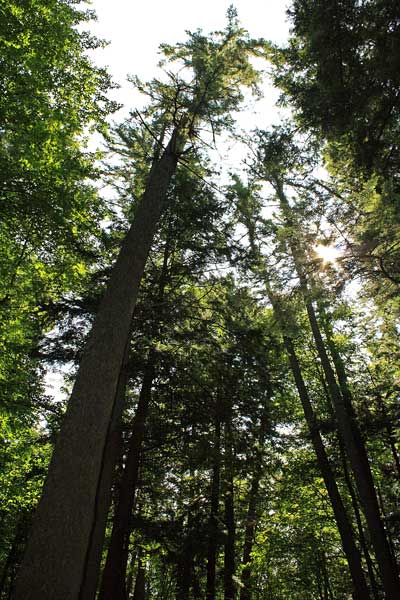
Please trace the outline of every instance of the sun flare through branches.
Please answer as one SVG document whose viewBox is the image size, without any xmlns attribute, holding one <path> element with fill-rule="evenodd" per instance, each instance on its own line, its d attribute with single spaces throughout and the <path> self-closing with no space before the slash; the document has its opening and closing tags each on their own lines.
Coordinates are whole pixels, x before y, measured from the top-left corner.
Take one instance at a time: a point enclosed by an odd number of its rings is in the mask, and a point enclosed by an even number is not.
<svg viewBox="0 0 400 600">
<path fill-rule="evenodd" d="M 341 253 L 335 246 L 328 246 L 321 244 L 314 246 L 314 250 L 318 258 L 322 259 L 323 263 L 336 263 L 337 260 Z"/>
</svg>

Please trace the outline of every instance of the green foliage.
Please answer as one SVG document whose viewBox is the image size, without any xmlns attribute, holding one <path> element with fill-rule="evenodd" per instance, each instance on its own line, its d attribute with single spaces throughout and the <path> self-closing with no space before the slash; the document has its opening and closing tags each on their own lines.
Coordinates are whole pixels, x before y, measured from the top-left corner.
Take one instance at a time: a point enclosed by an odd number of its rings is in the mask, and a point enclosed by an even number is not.
<svg viewBox="0 0 400 600">
<path fill-rule="evenodd" d="M 2 564 L 10 553 L 19 562 L 28 524 L 39 496 L 50 452 L 50 444 L 38 423 L 39 418 L 44 425 L 58 409 L 52 409 L 43 389 L 44 370 L 39 358 L 38 346 L 44 334 L 55 326 L 54 305 L 64 296 L 82 293 L 88 282 L 91 268 L 100 247 L 100 222 L 108 213 L 93 184 L 98 174 L 95 164 L 98 154 L 87 150 L 87 135 L 94 131 L 106 131 L 106 117 L 117 107 L 105 96 L 112 83 L 105 70 L 96 68 L 88 57 L 87 52 L 104 44 L 79 29 L 93 17 L 92 11 L 80 10 L 77 2 L 60 0 L 46 2 L 28 0 L 24 2 L 2 2 L 0 9 L 0 256 L 0 385 L 2 453 Z"/>
<path fill-rule="evenodd" d="M 289 46 L 283 50 L 275 49 L 271 53 L 277 66 L 276 80 L 293 104 L 302 123 L 319 131 L 329 140 L 341 140 L 356 164 L 367 171 L 376 170 L 381 174 L 396 174 L 398 167 L 395 156 L 396 152 L 399 122 L 399 58 L 397 50 L 399 39 L 399 10 L 397 2 L 376 0 L 359 3 L 352 0 L 346 0 L 323 2 L 295 1 L 289 11 L 293 26 Z"/>
<path fill-rule="evenodd" d="M 94 164 L 95 155 L 85 151 L 85 136 L 90 129 L 104 129 L 106 116 L 114 108 L 105 95 L 111 83 L 105 70 L 94 68 L 85 52 L 103 44 L 84 33 L 79 33 L 77 27 L 91 18 L 92 13 L 79 10 L 74 2 L 55 1 L 45 5 L 41 2 L 3 3 L 1 7 L 0 62 L 1 97 L 0 102 L 0 167 L 2 179 L 0 205 L 1 220 L 0 241 L 0 307 L 3 326 L 0 343 L 3 357 L 1 372 L 4 401 L 13 402 L 14 392 L 26 401 L 29 397 L 29 379 L 34 383 L 35 362 L 31 356 L 43 331 L 52 325 L 45 307 L 74 288 L 77 292 L 86 277 L 88 264 L 93 260 L 94 236 L 99 236 L 99 222 L 105 215 L 104 207 L 89 179 L 96 175 Z"/>
<path fill-rule="evenodd" d="M 340 547 L 340 542 L 324 484 L 317 474 L 309 448 L 286 449 L 284 465 L 275 474 L 273 488 L 269 490 L 269 498 L 260 524 L 253 555 L 256 589 L 255 598 L 269 597 L 273 600 L 289 598 L 295 600 L 319 598 L 321 591 L 328 588 L 335 598 L 344 600 L 351 597 L 351 585 L 345 574 L 345 560 Z"/>
<path fill-rule="evenodd" d="M 85 52 L 103 45 L 80 30 L 93 13 L 78 9 L 79 1 L 10 2 L 0 5 L 0 562 L 4 568 L 2 597 L 8 598 L 50 455 L 62 408 L 44 395 L 45 362 L 77 362 L 122 237 L 134 215 L 152 167 L 172 133 L 177 131 L 179 163 L 167 194 L 167 206 L 151 250 L 133 321 L 121 452 L 112 491 L 115 497 L 148 355 L 155 351 L 155 374 L 131 532 L 129 576 L 132 590 L 141 553 L 150 597 L 199 599 L 205 587 L 210 534 L 217 536 L 217 598 L 223 598 L 225 544 L 228 537 L 226 498 L 232 476 L 235 527 L 235 575 L 237 593 L 243 589 L 246 565 L 241 564 L 249 521 L 254 525 L 250 566 L 251 599 L 351 598 L 351 584 L 329 498 L 311 449 L 311 431 L 307 428 L 282 342 L 282 332 L 294 344 L 315 419 L 359 544 L 364 516 L 358 530 L 333 411 L 303 300 L 312 301 L 327 349 L 341 356 L 355 414 L 368 450 L 394 554 L 400 547 L 398 510 L 400 463 L 396 445 L 399 439 L 399 366 L 398 362 L 399 202 L 398 202 L 398 9 L 393 1 L 294 2 L 290 10 L 293 32 L 286 49 L 269 47 L 275 78 L 298 121 L 254 132 L 246 180 L 234 174 L 224 197 L 212 182 L 219 174 L 208 155 L 209 142 L 233 126 L 246 86 L 257 94 L 260 77 L 250 59 L 265 54 L 264 40 L 252 40 L 229 8 L 226 30 L 206 36 L 199 29 L 175 46 L 163 44 L 161 65 L 167 75 L 146 84 L 131 78 L 150 103 L 108 133 L 105 118 L 116 107 L 105 96 L 110 84 L 106 71 L 93 67 Z M 98 154 L 86 150 L 88 132 L 106 132 L 110 151 L 119 155 L 119 162 L 104 160 L 102 175 L 114 190 L 116 208 L 112 211 L 97 194 Z M 325 265 L 314 251 L 317 243 L 340 243 L 346 254 L 337 263 Z M 220 466 L 219 499 L 215 521 L 210 518 L 211 490 L 217 464 Z M 360 294 L 346 292 L 359 275 L 366 284 Z M 374 569 L 375 561 L 367 535 L 366 543 Z M 185 578 L 190 573 L 190 586 L 185 592 Z"/>
</svg>

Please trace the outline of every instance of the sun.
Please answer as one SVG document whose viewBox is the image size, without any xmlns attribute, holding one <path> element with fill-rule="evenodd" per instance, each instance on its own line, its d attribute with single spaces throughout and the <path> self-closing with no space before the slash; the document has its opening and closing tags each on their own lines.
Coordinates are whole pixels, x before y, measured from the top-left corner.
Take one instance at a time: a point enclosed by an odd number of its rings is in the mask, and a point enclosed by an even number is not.
<svg viewBox="0 0 400 600">
<path fill-rule="evenodd" d="M 340 251 L 334 246 L 328 246 L 320 244 L 316 246 L 315 245 L 314 250 L 318 257 L 325 263 L 335 263 L 337 259 L 340 255 Z"/>
</svg>

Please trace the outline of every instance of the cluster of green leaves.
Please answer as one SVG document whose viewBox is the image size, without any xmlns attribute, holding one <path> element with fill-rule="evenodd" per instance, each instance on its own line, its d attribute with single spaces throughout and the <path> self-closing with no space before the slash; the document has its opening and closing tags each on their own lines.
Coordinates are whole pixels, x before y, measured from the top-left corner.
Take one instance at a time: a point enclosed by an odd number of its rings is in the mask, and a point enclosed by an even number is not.
<svg viewBox="0 0 400 600">
<path fill-rule="evenodd" d="M 2 536 L 1 559 L 3 564 L 12 556 L 17 566 L 21 555 L 21 539 L 15 547 L 14 540 L 21 537 L 20 522 L 24 521 L 23 540 L 32 511 L 38 500 L 49 454 L 49 443 L 42 425 L 52 420 L 55 412 L 45 394 L 43 379 L 45 372 L 38 348 L 44 334 L 56 326 L 55 304 L 72 293 L 79 296 L 88 284 L 90 271 L 101 246 L 100 222 L 107 216 L 107 209 L 97 192 L 94 181 L 98 176 L 96 161 L 98 154 L 87 150 L 88 134 L 94 131 L 106 131 L 106 117 L 117 107 L 106 96 L 111 83 L 107 72 L 94 66 L 87 53 L 105 44 L 81 30 L 93 17 L 93 12 L 80 8 L 77 2 L 60 0 L 45 2 L 28 0 L 24 2 L 2 2 L 0 9 L 0 292 L 0 382 L 2 454 Z"/>
</svg>

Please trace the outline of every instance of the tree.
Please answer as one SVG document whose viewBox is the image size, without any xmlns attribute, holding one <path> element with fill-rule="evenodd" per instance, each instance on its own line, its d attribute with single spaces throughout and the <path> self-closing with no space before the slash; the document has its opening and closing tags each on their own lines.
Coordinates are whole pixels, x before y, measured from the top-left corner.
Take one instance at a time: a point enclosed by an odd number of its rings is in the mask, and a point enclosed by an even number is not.
<svg viewBox="0 0 400 600">
<path fill-rule="evenodd" d="M 48 461 L 56 423 L 62 407 L 52 405 L 44 390 L 45 369 L 39 347 L 44 335 L 54 328 L 58 318 L 53 309 L 62 297 L 82 294 L 88 282 L 89 272 L 101 247 L 100 223 L 108 211 L 93 182 L 99 174 L 94 161 L 101 155 L 87 150 L 87 136 L 90 131 L 105 131 L 107 117 L 117 106 L 106 98 L 112 81 L 106 71 L 95 67 L 87 56 L 87 52 L 103 46 L 102 42 L 77 28 L 86 26 L 93 16 L 91 11 L 81 10 L 78 2 L 53 0 L 47 3 L 33 0 L 25 2 L 5 2 L 0 6 L 0 169 L 1 173 L 0 210 L 0 378 L 3 496 L 2 530 L 1 535 L 3 542 L 1 557 L 9 566 L 3 570 L 3 583 L 10 584 L 21 561 L 21 554 Z"/>
<path fill-rule="evenodd" d="M 134 220 L 122 246 L 88 341 L 53 457 L 19 577 L 17 597 L 31 597 L 40 592 L 45 597 L 62 596 L 66 598 L 76 598 L 80 590 L 89 538 L 96 512 L 96 492 L 101 471 L 102 458 L 119 375 L 141 277 L 162 210 L 169 183 L 186 144 L 202 120 L 209 121 L 217 129 L 222 126 L 227 112 L 237 108 L 242 96 L 238 84 L 254 84 L 257 77 L 247 58 L 253 46 L 245 40 L 232 14 L 227 31 L 210 41 L 199 33 L 192 34 L 187 44 L 171 48 L 164 47 L 164 53 L 173 59 L 181 58 L 185 66 L 193 69 L 195 77 L 190 86 L 181 78 L 171 75 L 175 85 L 168 87 L 156 82 L 149 89 L 155 97 L 155 108 L 166 112 L 165 129 L 171 130 L 171 137 L 158 159 L 153 163 L 143 197 L 136 211 Z M 46 556 L 47 572 L 44 579 L 37 565 L 43 561 Z M 235 79 L 235 89 L 229 84 Z"/>
<path fill-rule="evenodd" d="M 331 189 L 336 188 L 335 212 L 343 218 L 350 251 L 358 271 L 365 272 L 373 287 L 373 295 L 387 301 L 399 294 L 399 214 L 398 210 L 399 170 L 397 146 L 400 112 L 398 54 L 400 12 L 396 1 L 369 0 L 361 3 L 351 0 L 320 2 L 295 1 L 288 12 L 293 25 L 292 34 L 287 48 L 271 48 L 270 57 L 275 67 L 273 76 L 277 85 L 283 90 L 282 101 L 291 105 L 294 109 L 296 119 L 304 132 L 311 132 L 323 143 L 326 165 L 332 177 Z"/>
</svg>

